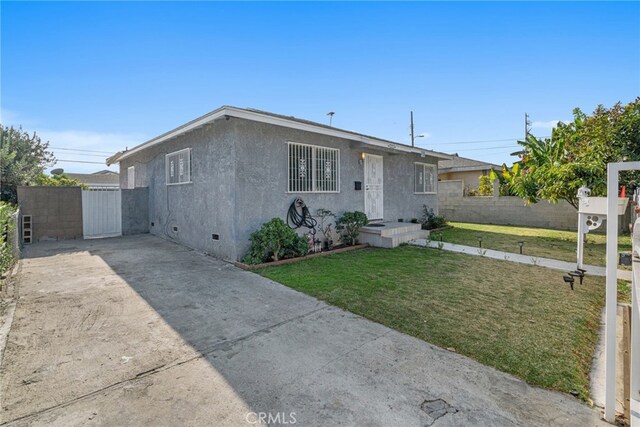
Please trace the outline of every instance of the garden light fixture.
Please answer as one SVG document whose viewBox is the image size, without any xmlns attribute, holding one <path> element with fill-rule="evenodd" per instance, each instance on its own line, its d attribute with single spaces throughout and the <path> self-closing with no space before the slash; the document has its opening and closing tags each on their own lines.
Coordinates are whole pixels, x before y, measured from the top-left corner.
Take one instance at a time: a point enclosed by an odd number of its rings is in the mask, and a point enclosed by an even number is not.
<svg viewBox="0 0 640 427">
<path fill-rule="evenodd" d="M 518 241 L 519 249 L 519 253 L 522 254 L 523 254 L 523 249 L 524 241 Z"/>
</svg>

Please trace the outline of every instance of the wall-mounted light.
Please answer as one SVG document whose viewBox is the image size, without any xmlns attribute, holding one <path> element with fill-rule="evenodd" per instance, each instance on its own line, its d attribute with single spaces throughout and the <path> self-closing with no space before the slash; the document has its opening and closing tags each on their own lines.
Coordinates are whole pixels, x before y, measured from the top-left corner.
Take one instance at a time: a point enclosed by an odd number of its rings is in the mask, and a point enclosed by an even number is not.
<svg viewBox="0 0 640 427">
<path fill-rule="evenodd" d="M 363 151 L 361 154 L 360 152 L 359 164 L 362 165 L 363 165 L 365 158 L 366 155 Z"/>
</svg>

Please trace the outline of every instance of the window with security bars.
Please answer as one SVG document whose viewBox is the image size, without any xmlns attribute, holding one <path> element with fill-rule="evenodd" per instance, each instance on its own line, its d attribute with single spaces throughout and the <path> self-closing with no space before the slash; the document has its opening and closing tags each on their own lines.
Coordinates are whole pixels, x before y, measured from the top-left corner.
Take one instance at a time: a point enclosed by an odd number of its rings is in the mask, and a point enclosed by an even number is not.
<svg viewBox="0 0 640 427">
<path fill-rule="evenodd" d="M 190 148 L 180 150 L 166 155 L 166 185 L 172 185 L 189 183 L 191 182 L 190 153 Z"/>
<path fill-rule="evenodd" d="M 288 192 L 339 192 L 339 150 L 331 148 L 290 142 L 288 145 Z"/>
<path fill-rule="evenodd" d="M 436 169 L 435 165 L 431 164 L 419 163 L 415 163 L 415 193 L 436 193 Z"/>
</svg>

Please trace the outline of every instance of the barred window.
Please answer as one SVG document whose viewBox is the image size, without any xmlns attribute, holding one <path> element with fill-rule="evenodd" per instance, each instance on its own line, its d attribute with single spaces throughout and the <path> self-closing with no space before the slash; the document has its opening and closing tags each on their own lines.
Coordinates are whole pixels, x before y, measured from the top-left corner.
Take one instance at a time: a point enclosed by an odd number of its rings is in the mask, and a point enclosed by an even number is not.
<svg viewBox="0 0 640 427">
<path fill-rule="evenodd" d="M 190 148 L 186 148 L 166 155 L 166 184 L 171 185 L 189 183 L 191 182 L 190 170 Z"/>
<path fill-rule="evenodd" d="M 288 142 L 288 192 L 339 192 L 339 150 L 331 148 Z"/>
<path fill-rule="evenodd" d="M 419 163 L 415 163 L 415 193 L 436 193 L 436 169 L 435 165 L 431 164 Z"/>
</svg>

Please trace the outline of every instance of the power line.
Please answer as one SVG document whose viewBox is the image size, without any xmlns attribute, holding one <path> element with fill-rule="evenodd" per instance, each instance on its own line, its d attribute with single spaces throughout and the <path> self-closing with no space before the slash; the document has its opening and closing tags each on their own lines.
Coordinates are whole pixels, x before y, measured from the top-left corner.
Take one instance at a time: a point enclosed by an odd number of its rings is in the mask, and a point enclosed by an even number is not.
<svg viewBox="0 0 640 427">
<path fill-rule="evenodd" d="M 485 147 L 481 148 L 463 149 L 458 150 L 461 151 L 476 151 L 485 150 L 504 149 L 508 148 L 513 149 L 517 149 L 520 147 L 511 145 L 507 145 L 505 146 Z"/>
<path fill-rule="evenodd" d="M 106 158 L 106 155 L 98 154 L 94 154 L 76 153 L 63 153 L 66 154 L 75 156 L 86 157 L 95 157 Z"/>
<path fill-rule="evenodd" d="M 484 140 L 466 141 L 450 142 L 430 143 L 430 145 L 438 146 L 441 145 L 465 144 L 472 144 L 492 142 L 499 142 L 516 141 L 523 140 L 520 138 L 511 138 L 507 139 Z M 541 138 L 548 138 L 551 136 L 541 136 L 543 137 L 538 137 Z"/>
<path fill-rule="evenodd" d="M 519 138 L 512 138 L 508 139 L 504 139 L 486 140 L 466 141 L 450 142 L 436 143 L 433 145 L 443 145 L 462 144 L 472 144 L 479 143 L 496 142 L 500 142 L 515 141 L 521 139 Z"/>
<path fill-rule="evenodd" d="M 71 148 L 53 147 L 49 147 L 49 148 L 57 150 L 74 151 L 92 153 L 96 153 L 110 155 L 115 153 L 112 152 L 101 151 L 93 150 L 79 149 Z"/>
<path fill-rule="evenodd" d="M 97 164 L 106 165 L 106 162 L 96 162 L 90 161 L 72 160 L 56 159 L 56 163 L 60 162 L 75 163 L 82 163 Z"/>
</svg>

